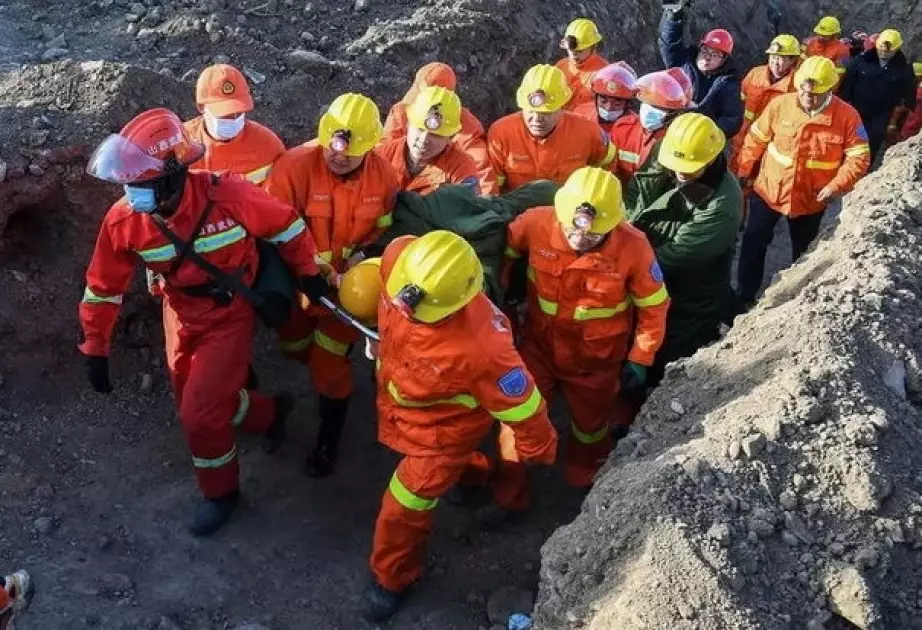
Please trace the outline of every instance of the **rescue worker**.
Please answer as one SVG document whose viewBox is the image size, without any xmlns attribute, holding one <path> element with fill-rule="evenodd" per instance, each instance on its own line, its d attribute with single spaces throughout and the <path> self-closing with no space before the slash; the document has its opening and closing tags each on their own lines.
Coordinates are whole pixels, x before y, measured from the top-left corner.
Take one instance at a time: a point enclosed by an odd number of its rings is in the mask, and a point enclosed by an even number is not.
<svg viewBox="0 0 922 630">
<path fill-rule="evenodd" d="M 428 87 L 422 89 L 407 112 L 409 123 L 406 136 L 394 139 L 378 146 L 376 152 L 391 164 L 399 179 L 400 189 L 425 194 L 435 191 L 443 184 L 457 183 L 470 185 L 479 195 L 480 185 L 477 166 L 471 157 L 451 140 L 461 130 L 461 101 L 455 93 L 442 87 Z"/>
<path fill-rule="evenodd" d="M 347 266 L 362 259 L 361 248 L 375 240 L 381 231 L 392 224 L 392 211 L 399 186 L 396 173 L 388 162 L 373 151 L 382 133 L 379 110 L 372 100 L 360 94 L 348 93 L 337 97 L 320 120 L 317 139 L 289 150 L 279 158 L 266 184 L 269 193 L 294 207 L 305 219 L 318 247 L 321 267 L 334 285 Z M 319 305 L 311 305 L 306 309 L 295 309 L 290 321 L 279 330 L 282 352 L 308 367 L 318 399 L 319 430 L 315 446 L 307 461 L 307 473 L 316 478 L 328 477 L 334 470 L 353 385 L 349 351 L 359 334 Z"/>
<path fill-rule="evenodd" d="M 695 104 L 695 111 L 706 115 L 716 122 L 727 138 L 733 137 L 739 130 L 743 121 L 743 108 L 740 99 L 740 77 L 732 56 L 734 42 L 730 33 L 723 29 L 710 30 L 700 41 L 697 46 L 688 46 L 683 42 L 687 9 L 681 4 L 675 9 L 670 9 L 665 12 L 661 25 L 659 43 L 661 57 L 666 68 L 682 68 L 691 81 L 693 88 L 691 97 Z"/>
<path fill-rule="evenodd" d="M 899 140 L 904 141 L 917 134 L 922 128 L 922 62 L 915 62 L 913 65 L 914 76 L 917 82 L 916 101 L 916 107 L 907 118 L 900 132 Z"/>
<path fill-rule="evenodd" d="M 885 141 L 892 144 L 897 141 L 900 128 L 907 114 L 916 108 L 916 79 L 911 65 L 902 51 L 902 36 L 897 30 L 887 29 L 881 33 L 876 42 L 876 48 L 864 53 L 850 64 L 841 86 L 840 96 L 857 110 L 868 133 L 872 164 L 874 163 Z"/>
<path fill-rule="evenodd" d="M 403 602 L 410 587 L 422 576 L 425 563 L 425 551 L 437 502 L 463 476 L 476 450 L 497 420 L 511 429 L 515 439 L 510 447 L 523 462 L 549 465 L 554 463 L 558 438 L 549 420 L 544 400 L 514 346 L 507 318 L 482 294 L 483 270 L 472 247 L 456 234 L 437 230 L 419 238 L 403 237 L 390 244 L 380 263 L 385 292 L 379 303 L 378 396 L 379 441 L 403 456 L 385 491 L 375 527 L 370 563 L 374 582 L 366 594 L 364 615 L 373 622 L 381 622 L 392 616 Z"/>
<path fill-rule="evenodd" d="M 21 617 L 29 607 L 34 596 L 35 587 L 30 575 L 25 570 L 19 570 L 10 575 L 0 578 L 0 630 L 13 630 L 13 622 L 17 617 Z"/>
<path fill-rule="evenodd" d="M 192 139 L 205 147 L 205 155 L 189 168 L 221 173 L 226 172 L 240 174 L 255 185 L 263 185 L 275 161 L 285 150 L 285 146 L 276 134 L 263 125 L 247 118 L 247 114 L 253 110 L 253 101 L 246 78 L 239 70 L 230 65 L 218 64 L 206 68 L 198 78 L 196 89 L 196 103 L 201 116 L 185 123 L 186 130 Z"/>
<path fill-rule="evenodd" d="M 731 170 L 735 170 L 740 150 L 751 123 L 759 116 L 770 101 L 779 95 L 794 92 L 793 76 L 800 59 L 800 43 L 793 35 L 783 34 L 774 38 L 766 51 L 768 55 L 768 64 L 753 68 L 744 78 L 741 89 L 741 96 L 744 106 L 744 117 L 743 126 L 731 142 Z"/>
<path fill-rule="evenodd" d="M 803 47 L 803 53 L 805 57 L 820 56 L 825 57 L 833 61 L 840 76 L 845 74 L 846 68 L 851 57 L 851 50 L 847 45 L 840 41 L 841 27 L 838 18 L 831 16 L 825 16 L 815 25 L 814 34 L 805 41 Z"/>
<path fill-rule="evenodd" d="M 849 49 L 850 59 L 853 59 L 865 51 L 865 45 L 868 38 L 868 34 L 862 31 L 853 31 L 849 37 L 841 38 L 842 43 Z"/>
<path fill-rule="evenodd" d="M 234 436 L 235 427 L 268 436 L 270 450 L 276 450 L 285 436 L 285 421 L 293 402 L 287 396 L 272 398 L 246 388 L 255 324 L 254 306 L 249 297 L 260 261 L 256 238 L 273 242 L 306 293 L 316 299 L 330 290 L 313 259 L 317 250 L 304 222 L 290 206 L 279 202 L 237 176 L 224 176 L 188 170 L 204 154 L 204 147 L 191 139 L 176 114 L 163 108 L 142 113 L 97 148 L 88 165 L 88 173 L 102 180 L 123 185 L 125 194 L 105 215 L 87 275 L 87 285 L 79 310 L 84 339 L 79 348 L 86 357 L 90 383 L 96 392 L 111 393 L 108 361 L 112 332 L 138 260 L 163 277 L 163 316 L 168 370 L 199 485 L 205 499 L 195 511 L 190 530 L 200 536 L 212 534 L 228 520 L 239 501 L 238 452 Z"/>
<path fill-rule="evenodd" d="M 568 53 L 566 57 L 558 61 L 556 65 L 565 75 L 571 96 L 565 107 L 569 110 L 574 110 L 581 105 L 595 100 L 591 86 L 593 74 L 609 64 L 597 51 L 598 45 L 602 42 L 602 37 L 595 23 L 585 18 L 579 18 L 569 24 L 559 46 Z"/>
<path fill-rule="evenodd" d="M 742 193 L 736 178 L 729 172 L 723 151 L 727 142 L 723 133 L 710 118 L 696 113 L 686 113 L 674 119 L 658 146 L 655 161 L 636 174 L 633 186 L 636 190 L 633 205 L 628 207 L 628 219 L 647 236 L 661 268 L 671 300 L 664 341 L 648 374 L 647 385 L 659 383 L 667 363 L 688 356 L 719 337 L 719 326 L 733 306 L 733 294 L 730 282 L 737 235 L 742 215 Z"/>
<path fill-rule="evenodd" d="M 618 146 L 618 159 L 616 173 L 624 184 L 629 186 L 630 178 L 651 160 L 652 150 L 658 141 L 664 136 L 671 121 L 692 106 L 690 82 L 682 69 L 674 68 L 669 70 L 654 72 L 643 76 L 636 82 L 637 98 L 641 103 L 638 118 L 638 126 L 631 128 Z"/>
<path fill-rule="evenodd" d="M 413 84 L 401 101 L 392 106 L 385 122 L 382 142 L 407 136 L 408 120 L 407 111 L 421 90 L 427 87 L 441 87 L 455 92 L 457 86 L 456 76 L 452 68 L 444 63 L 433 62 L 423 66 L 418 70 Z M 452 137 L 453 142 L 472 157 L 478 168 L 478 174 L 481 181 L 481 193 L 485 195 L 495 195 L 499 193 L 499 187 L 488 152 L 485 127 L 467 107 L 461 107 L 461 130 Z"/>
<path fill-rule="evenodd" d="M 527 310 L 520 351 L 544 398 L 549 399 L 558 387 L 567 401 L 572 419 L 570 439 L 567 444 L 564 474 L 567 484 L 577 488 L 588 488 L 613 447 L 609 429 L 612 408 L 620 387 L 642 388 L 665 334 L 669 298 L 653 250 L 642 232 L 625 222 L 620 182 L 611 172 L 587 166 L 575 172 L 557 193 L 552 207 L 531 208 L 509 225 L 507 255 L 511 262 L 523 257 L 527 259 Z M 513 512 L 526 509 L 530 500 L 523 464 L 504 458 L 497 483 L 496 497 L 501 506 Z"/>
<path fill-rule="evenodd" d="M 632 136 L 637 136 L 641 129 L 639 116 L 631 109 L 631 104 L 637 93 L 637 78 L 632 68 L 623 61 L 609 65 L 595 73 L 590 86 L 595 99 L 577 107 L 573 112 L 596 122 L 609 136 L 612 142 L 618 149 L 617 159 L 610 164 L 610 169 L 625 181 L 635 163 L 636 154 L 625 150 Z"/>
<path fill-rule="evenodd" d="M 773 238 L 775 225 L 782 216 L 786 216 L 792 244 L 792 258 L 796 261 L 807 249 L 817 235 L 825 209 L 833 199 L 849 192 L 870 166 L 870 152 L 867 133 L 856 110 L 832 93 L 839 80 L 834 63 L 825 57 L 810 57 L 803 62 L 795 75 L 796 93 L 780 96 L 773 100 L 751 127 L 740 154 L 737 175 L 743 180 L 750 181 L 755 178 L 738 266 L 738 293 L 744 309 L 752 305 L 762 284 L 766 251 Z"/>
<path fill-rule="evenodd" d="M 571 94 L 563 72 L 558 68 L 548 65 L 537 65 L 527 71 L 517 92 L 517 103 L 521 111 L 501 118 L 492 125 L 488 133 L 488 145 L 492 162 L 502 190 L 508 192 L 536 179 L 548 179 L 562 185 L 575 170 L 588 165 L 604 167 L 612 163 L 618 151 L 605 132 L 592 122 L 572 112 L 563 110 Z"/>
</svg>

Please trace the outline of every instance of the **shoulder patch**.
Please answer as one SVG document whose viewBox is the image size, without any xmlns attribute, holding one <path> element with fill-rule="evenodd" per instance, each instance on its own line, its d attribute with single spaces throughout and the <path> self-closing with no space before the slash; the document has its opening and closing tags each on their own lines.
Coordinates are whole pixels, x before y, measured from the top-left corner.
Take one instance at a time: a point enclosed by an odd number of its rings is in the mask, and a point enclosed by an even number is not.
<svg viewBox="0 0 922 630">
<path fill-rule="evenodd" d="M 863 124 L 860 124 L 857 129 L 856 133 L 859 138 L 864 141 L 869 141 L 869 136 L 865 127 Z"/>
<path fill-rule="evenodd" d="M 470 176 L 461 181 L 460 184 L 470 186 L 473 191 L 475 195 L 479 196 L 480 192 L 479 179 L 475 176 Z"/>
<path fill-rule="evenodd" d="M 500 389 L 505 396 L 514 398 L 522 396 L 525 392 L 528 384 L 528 379 L 523 367 L 515 367 L 501 377 L 498 381 L 498 385 Z"/>
<path fill-rule="evenodd" d="M 663 274 L 661 268 L 658 263 L 658 261 L 654 260 L 651 265 L 650 269 L 650 273 L 651 277 L 655 282 L 659 283 L 663 283 Z"/>
</svg>

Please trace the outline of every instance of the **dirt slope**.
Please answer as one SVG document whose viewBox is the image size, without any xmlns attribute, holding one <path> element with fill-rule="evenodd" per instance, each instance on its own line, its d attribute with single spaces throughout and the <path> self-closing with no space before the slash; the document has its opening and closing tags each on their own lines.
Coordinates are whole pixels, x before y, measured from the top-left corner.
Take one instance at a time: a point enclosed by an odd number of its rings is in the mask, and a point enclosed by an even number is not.
<svg viewBox="0 0 922 630">
<path fill-rule="evenodd" d="M 741 318 L 723 341 L 676 365 L 645 408 L 628 440 L 623 441 L 573 523 L 557 531 L 544 547 L 537 618 L 539 628 L 701 628 L 920 628 L 922 576 L 922 477 L 918 473 L 918 454 L 922 448 L 922 356 L 920 282 L 922 275 L 922 148 L 917 140 L 893 149 L 881 170 L 863 181 L 845 203 L 838 227 L 827 228 L 817 249 L 773 284 L 756 310 Z"/>
</svg>

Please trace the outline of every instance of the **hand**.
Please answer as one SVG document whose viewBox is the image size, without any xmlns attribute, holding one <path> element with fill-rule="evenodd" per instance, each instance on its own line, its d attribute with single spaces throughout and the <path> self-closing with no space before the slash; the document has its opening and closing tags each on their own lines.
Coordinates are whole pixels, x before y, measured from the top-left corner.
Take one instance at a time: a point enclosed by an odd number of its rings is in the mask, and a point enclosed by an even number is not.
<svg viewBox="0 0 922 630">
<path fill-rule="evenodd" d="M 832 199 L 837 193 L 829 186 L 825 186 L 819 193 L 816 198 L 817 202 L 824 203 Z"/>
<path fill-rule="evenodd" d="M 87 356 L 87 363 L 88 377 L 91 385 L 94 391 L 105 394 L 111 393 L 113 389 L 109 377 L 109 366 L 108 357 L 102 356 Z"/>
<path fill-rule="evenodd" d="M 647 367 L 630 361 L 623 366 L 621 374 L 621 388 L 624 393 L 634 393 L 642 391 L 647 381 Z"/>
<path fill-rule="evenodd" d="M 324 276 L 320 275 L 309 275 L 300 278 L 300 288 L 307 296 L 312 303 L 318 304 L 321 297 L 326 297 L 330 295 L 332 291 L 330 284 Z"/>
</svg>

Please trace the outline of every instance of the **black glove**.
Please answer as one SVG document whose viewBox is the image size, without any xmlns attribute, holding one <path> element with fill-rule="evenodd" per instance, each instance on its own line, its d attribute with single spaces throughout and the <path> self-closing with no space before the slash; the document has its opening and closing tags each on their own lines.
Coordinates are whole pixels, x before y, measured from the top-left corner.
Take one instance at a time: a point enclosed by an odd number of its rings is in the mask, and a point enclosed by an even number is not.
<svg viewBox="0 0 922 630">
<path fill-rule="evenodd" d="M 645 387 L 647 379 L 647 367 L 629 361 L 624 364 L 621 374 L 621 391 L 627 394 L 633 394 L 642 392 Z"/>
<path fill-rule="evenodd" d="M 88 377 L 93 390 L 97 392 L 106 394 L 111 393 L 113 389 L 109 377 L 109 364 L 108 357 L 102 356 L 87 356 L 87 363 Z"/>
<path fill-rule="evenodd" d="M 330 284 L 324 276 L 319 275 L 310 275 L 301 277 L 299 281 L 301 289 L 314 304 L 319 304 L 320 297 L 328 297 L 332 291 Z"/>
</svg>

